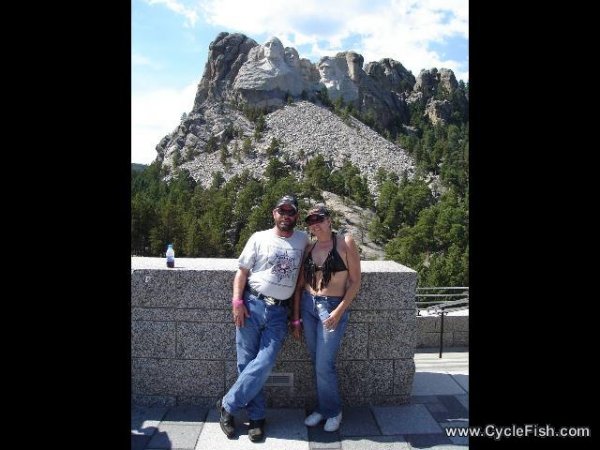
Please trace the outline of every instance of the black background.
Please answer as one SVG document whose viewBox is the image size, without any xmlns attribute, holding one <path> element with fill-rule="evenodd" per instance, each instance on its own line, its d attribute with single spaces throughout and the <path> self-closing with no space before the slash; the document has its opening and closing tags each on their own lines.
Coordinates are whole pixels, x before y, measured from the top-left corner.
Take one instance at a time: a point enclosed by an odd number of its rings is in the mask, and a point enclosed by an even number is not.
<svg viewBox="0 0 600 450">
<path fill-rule="evenodd" d="M 597 374 L 591 367 L 596 357 L 592 335 L 596 323 L 593 266 L 586 254 L 593 255 L 592 242 L 597 241 L 595 227 L 588 219 L 596 195 L 587 171 L 596 165 L 586 163 L 587 136 L 592 126 L 585 110 L 586 94 L 576 88 L 581 64 L 574 55 L 573 44 L 568 39 L 565 25 L 571 22 L 585 28 L 579 19 L 575 23 L 569 11 L 530 10 L 504 3 L 493 6 L 473 1 L 470 6 L 470 131 L 470 343 L 470 425 L 512 425 L 591 426 L 591 394 Z M 588 448 L 592 439 L 569 439 L 513 438 L 500 441 L 471 440 L 471 448 L 513 447 L 520 444 L 528 448 Z"/>
<path fill-rule="evenodd" d="M 583 35 L 588 27 L 567 11 L 523 10 L 523 6 L 473 1 L 470 6 L 470 239 L 470 425 L 549 424 L 555 426 L 591 426 L 592 392 L 596 351 L 592 330 L 596 326 L 595 282 L 597 227 L 591 217 L 597 207 L 596 165 L 591 161 L 598 146 L 586 143 L 598 127 L 584 109 L 596 87 L 597 74 L 590 72 L 589 59 L 575 57 L 589 38 Z M 35 327 L 46 347 L 26 355 L 40 393 L 24 403 L 39 405 L 27 417 L 45 424 L 55 433 L 67 430 L 60 442 L 97 440 L 110 446 L 128 446 L 130 403 L 130 145 L 131 133 L 130 50 L 130 3 L 78 12 L 79 20 L 53 11 L 56 19 L 40 18 L 34 53 L 29 45 L 11 60 L 26 84 L 13 111 L 18 123 L 11 131 L 30 152 L 19 157 L 26 170 L 8 193 L 26 187 L 34 189 L 34 207 L 21 205 L 23 216 L 31 219 L 18 230 L 37 245 L 22 251 L 45 266 L 30 288 L 39 290 L 37 310 L 42 311 Z M 589 448 L 590 440 L 509 439 L 498 442 L 472 439 L 470 448 L 511 448 L 521 443 L 528 448 Z M 564 25 L 574 23 L 582 35 L 570 42 Z M 45 354 L 53 356 L 50 364 L 40 362 Z M 48 408 L 61 411 L 47 420 Z M 38 234 L 38 224 L 43 224 L 44 235 Z M 558 51 L 566 45 L 573 51 Z"/>
</svg>

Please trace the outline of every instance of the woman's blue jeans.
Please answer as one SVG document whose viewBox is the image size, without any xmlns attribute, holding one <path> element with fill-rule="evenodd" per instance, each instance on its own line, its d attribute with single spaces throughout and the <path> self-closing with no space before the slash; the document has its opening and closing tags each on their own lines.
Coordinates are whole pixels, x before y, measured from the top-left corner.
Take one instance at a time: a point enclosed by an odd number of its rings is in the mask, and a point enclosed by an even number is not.
<svg viewBox="0 0 600 450">
<path fill-rule="evenodd" d="M 244 327 L 236 327 L 236 342 L 238 378 L 234 384 L 223 398 L 222 403 L 227 412 L 234 414 L 242 408 L 247 408 L 248 416 L 250 420 L 259 420 L 265 418 L 265 409 L 266 405 L 263 387 L 276 361 L 277 356 L 287 335 L 288 308 L 285 306 L 269 305 L 247 291 L 244 294 L 244 303 L 251 317 L 246 317 Z"/>
<path fill-rule="evenodd" d="M 333 332 L 324 329 L 323 325 L 319 318 L 316 304 L 323 303 L 329 312 L 336 308 L 343 297 L 313 296 L 304 289 L 301 300 L 301 312 L 305 338 L 310 355 L 314 365 L 318 404 L 315 410 L 326 418 L 337 416 L 341 411 L 341 404 L 335 363 L 336 358 L 349 317 L 349 310 L 345 311 Z"/>
</svg>

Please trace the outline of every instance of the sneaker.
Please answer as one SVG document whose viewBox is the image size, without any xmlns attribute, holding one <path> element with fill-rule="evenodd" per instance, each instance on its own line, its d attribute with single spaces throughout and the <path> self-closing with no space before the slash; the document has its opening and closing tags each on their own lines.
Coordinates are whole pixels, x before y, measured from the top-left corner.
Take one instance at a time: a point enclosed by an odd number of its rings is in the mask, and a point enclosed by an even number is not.
<svg viewBox="0 0 600 450">
<path fill-rule="evenodd" d="M 308 416 L 305 420 L 304 422 L 306 426 L 311 426 L 309 427 L 315 426 L 320 423 L 323 419 L 324 418 L 321 414 L 317 412 L 314 412 Z"/>
<path fill-rule="evenodd" d="M 338 430 L 340 426 L 342 418 L 342 414 L 341 411 L 338 415 L 327 419 L 327 420 L 324 426 L 324 430 L 330 432 L 332 432 Z"/>
<path fill-rule="evenodd" d="M 265 436 L 264 429 L 265 419 L 258 420 L 249 420 L 249 424 L 248 436 L 251 442 L 259 442 L 263 440 Z"/>
<path fill-rule="evenodd" d="M 222 430 L 227 437 L 231 439 L 234 436 L 235 430 L 234 416 L 228 413 L 222 405 L 222 401 L 223 400 L 219 399 L 216 404 L 217 410 L 219 411 L 220 419 L 220 426 Z"/>
</svg>

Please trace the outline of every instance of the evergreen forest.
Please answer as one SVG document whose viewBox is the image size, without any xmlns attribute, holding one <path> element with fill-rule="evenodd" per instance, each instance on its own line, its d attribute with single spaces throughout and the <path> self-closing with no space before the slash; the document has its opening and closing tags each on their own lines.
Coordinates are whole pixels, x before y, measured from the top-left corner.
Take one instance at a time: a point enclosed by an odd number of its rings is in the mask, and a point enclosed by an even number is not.
<svg viewBox="0 0 600 450">
<path fill-rule="evenodd" d="M 296 193 L 300 201 L 299 227 L 309 204 L 306 200 L 322 200 L 321 191 L 333 192 L 375 212 L 374 220 L 365 225 L 370 238 L 385 249 L 386 257 L 418 271 L 420 286 L 469 286 L 469 216 L 468 204 L 469 188 L 469 128 L 468 107 L 458 107 L 458 100 L 468 98 L 468 85 L 460 81 L 459 88 L 451 96 L 441 92 L 436 95 L 453 103 L 453 112 L 450 120 L 433 125 L 425 114 L 425 100 L 411 103 L 410 123 L 385 129 L 378 125 L 369 114 L 361 114 L 341 102 L 331 102 L 324 98 L 323 104 L 341 117 L 352 115 L 408 151 L 416 163 L 416 175 L 411 179 L 380 169 L 376 176 L 379 194 L 377 198 L 369 190 L 366 178 L 350 161 L 345 161 L 341 169 L 332 170 L 333 165 L 319 156 L 309 160 L 299 179 L 285 162 L 272 155 L 262 179 L 256 179 L 246 171 L 226 181 L 221 172 L 213 173 L 210 186 L 204 187 L 194 181 L 187 170 L 177 168 L 168 182 L 163 180 L 167 174 L 158 160 L 143 169 L 132 164 L 131 179 L 131 254 L 138 256 L 164 256 L 167 243 L 173 243 L 178 257 L 200 257 L 237 258 L 252 232 L 273 227 L 271 211 L 277 199 L 287 193 Z"/>
</svg>

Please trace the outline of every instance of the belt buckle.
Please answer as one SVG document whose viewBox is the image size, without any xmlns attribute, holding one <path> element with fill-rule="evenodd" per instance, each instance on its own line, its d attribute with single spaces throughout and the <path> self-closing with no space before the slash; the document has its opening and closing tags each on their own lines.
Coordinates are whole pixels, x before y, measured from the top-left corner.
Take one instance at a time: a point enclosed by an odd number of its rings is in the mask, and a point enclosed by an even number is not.
<svg viewBox="0 0 600 450">
<path fill-rule="evenodd" d="M 266 304 L 271 306 L 276 304 L 276 300 L 272 297 L 264 296 L 264 300 Z"/>
</svg>

